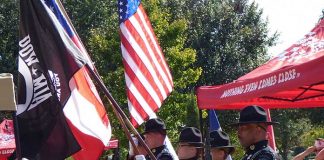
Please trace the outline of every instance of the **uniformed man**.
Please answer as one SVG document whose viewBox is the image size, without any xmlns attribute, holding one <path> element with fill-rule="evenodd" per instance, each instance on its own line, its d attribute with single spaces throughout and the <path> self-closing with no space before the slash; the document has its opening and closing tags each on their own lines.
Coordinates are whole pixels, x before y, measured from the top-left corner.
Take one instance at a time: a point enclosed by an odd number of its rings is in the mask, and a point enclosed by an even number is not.
<svg viewBox="0 0 324 160">
<path fill-rule="evenodd" d="M 235 150 L 234 146 L 231 145 L 229 137 L 225 132 L 219 130 L 215 130 L 215 131 L 210 132 L 210 142 L 211 154 L 212 160 L 226 160 L 228 156 L 234 152 Z"/>
<path fill-rule="evenodd" d="M 164 123 L 161 119 L 157 118 L 155 118 L 148 120 L 145 124 L 145 129 L 143 134 L 145 138 L 145 141 L 148 146 L 157 159 L 158 160 L 173 160 L 173 158 L 169 151 L 164 143 L 165 142 L 166 134 L 166 127 Z M 146 157 L 146 160 L 150 160 L 150 158 L 148 154 Z"/>
<path fill-rule="evenodd" d="M 267 115 L 264 109 L 260 106 L 252 105 L 253 106 L 248 106 L 241 110 L 240 115 L 239 122 L 231 125 L 239 126 L 237 132 L 240 143 L 245 150 L 245 154 L 242 160 L 273 160 L 277 159 L 273 150 L 268 146 L 267 135 L 267 125 L 279 124 L 276 122 L 272 122 L 267 120 Z"/>
<path fill-rule="evenodd" d="M 180 132 L 178 148 L 177 149 L 177 154 L 179 159 L 182 160 L 197 160 L 201 158 L 201 154 L 203 149 L 202 137 L 201 133 L 197 128 L 193 127 L 186 127 Z"/>
</svg>

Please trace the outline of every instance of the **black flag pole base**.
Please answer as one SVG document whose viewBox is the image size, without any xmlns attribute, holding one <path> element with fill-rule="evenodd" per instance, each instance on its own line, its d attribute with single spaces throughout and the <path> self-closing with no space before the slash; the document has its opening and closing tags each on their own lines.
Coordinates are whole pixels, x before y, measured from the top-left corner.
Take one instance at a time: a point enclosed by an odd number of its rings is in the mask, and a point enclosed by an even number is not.
<svg viewBox="0 0 324 160">
<path fill-rule="evenodd" d="M 90 64 L 86 64 L 87 69 L 95 80 L 99 86 L 100 88 L 108 98 L 116 115 L 118 119 L 122 125 L 125 133 L 127 136 L 127 137 L 134 147 L 135 149 L 136 147 L 133 139 L 131 136 L 130 132 L 127 128 L 128 126 L 132 133 L 133 132 L 135 136 L 139 141 L 140 144 L 143 145 L 146 151 L 149 155 L 152 160 L 157 160 L 156 158 L 144 141 L 141 137 L 140 135 L 134 127 L 129 120 L 126 115 L 118 104 L 112 96 L 111 94 L 104 84 L 100 77 L 93 71 L 89 65 Z"/>
</svg>

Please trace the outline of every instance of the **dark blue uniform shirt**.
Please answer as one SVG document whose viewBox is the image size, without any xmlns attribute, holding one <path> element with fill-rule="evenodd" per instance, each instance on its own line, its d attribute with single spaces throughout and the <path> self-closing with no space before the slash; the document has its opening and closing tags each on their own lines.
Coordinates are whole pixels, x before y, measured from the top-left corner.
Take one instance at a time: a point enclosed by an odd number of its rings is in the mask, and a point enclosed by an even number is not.
<svg viewBox="0 0 324 160">
<path fill-rule="evenodd" d="M 251 145 L 247 148 L 246 147 L 246 152 L 242 160 L 276 160 L 275 155 L 275 154 L 272 149 L 268 146 L 268 142 L 267 140 L 263 140 Z"/>
<path fill-rule="evenodd" d="M 151 149 L 152 152 L 157 159 L 158 160 L 173 160 L 173 158 L 169 151 L 165 145 L 155 148 Z M 148 154 L 146 157 L 146 160 L 151 160 L 151 159 Z"/>
</svg>

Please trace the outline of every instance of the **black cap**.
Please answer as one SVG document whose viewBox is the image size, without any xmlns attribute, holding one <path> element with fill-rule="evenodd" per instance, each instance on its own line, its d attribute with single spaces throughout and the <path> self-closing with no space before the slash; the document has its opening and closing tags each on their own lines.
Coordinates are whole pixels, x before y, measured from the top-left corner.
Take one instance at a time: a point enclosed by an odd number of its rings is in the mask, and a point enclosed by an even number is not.
<svg viewBox="0 0 324 160">
<path fill-rule="evenodd" d="M 274 122 L 268 121 L 267 116 L 266 110 L 262 108 L 262 107 L 254 105 L 251 105 L 246 107 L 240 111 L 240 116 L 239 121 L 238 123 L 230 124 L 233 125 L 247 124 L 256 123 L 263 123 L 267 125 L 279 124 L 278 122 Z"/>
<path fill-rule="evenodd" d="M 194 146 L 198 148 L 203 147 L 202 138 L 201 132 L 196 128 L 194 127 L 187 127 L 183 129 L 180 134 L 179 141 L 180 142 L 184 142 L 189 144 L 190 145 Z"/>
<path fill-rule="evenodd" d="M 156 132 L 165 131 L 167 130 L 166 127 L 165 123 L 160 119 L 158 118 L 152 118 L 154 119 L 149 119 L 145 124 L 145 129 L 143 133 L 141 134 L 145 134 L 149 132 Z"/>
<path fill-rule="evenodd" d="M 229 150 L 229 154 L 233 153 L 235 150 L 234 146 L 231 145 L 230 142 L 229 136 L 224 132 L 219 130 L 215 130 L 215 131 L 210 132 L 210 142 L 211 148 L 228 148 Z"/>
</svg>

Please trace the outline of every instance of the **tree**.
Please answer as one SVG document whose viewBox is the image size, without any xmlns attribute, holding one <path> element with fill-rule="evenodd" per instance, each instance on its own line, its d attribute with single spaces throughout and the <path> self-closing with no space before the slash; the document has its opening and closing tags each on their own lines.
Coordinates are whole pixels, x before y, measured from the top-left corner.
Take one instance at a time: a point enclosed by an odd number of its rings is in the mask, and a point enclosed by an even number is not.
<svg viewBox="0 0 324 160">
<path fill-rule="evenodd" d="M 18 32 L 19 34 L 18 27 L 18 17 L 19 19 L 18 12 L 18 2 L 15 0 L 2 0 L 0 6 L 0 59 L 0 73 L 13 73 L 15 76 L 17 73 L 17 65 L 16 61 L 18 53 Z M 13 77 L 16 78 L 16 76 Z"/>
<path fill-rule="evenodd" d="M 0 73 L 12 73 L 14 76 L 14 82 L 18 81 L 17 80 L 17 66 L 18 44 L 18 12 L 17 1 L 15 0 L 2 0 L 0 6 Z M 7 119 L 11 119 L 11 113 L 7 112 L 0 112 L 0 119 L 7 118 Z"/>
<path fill-rule="evenodd" d="M 303 140 L 302 135 L 308 132 L 312 127 L 312 125 L 307 115 L 309 113 L 305 112 L 304 112 L 299 109 L 289 109 L 281 110 L 283 109 L 279 109 L 277 110 L 273 110 L 272 115 L 272 120 L 280 123 L 279 125 L 275 125 L 274 127 L 274 131 L 276 138 L 277 145 L 279 149 L 280 153 L 284 160 L 288 160 L 290 150 L 298 146 L 303 146 L 302 142 Z"/>
<path fill-rule="evenodd" d="M 306 148 L 306 147 L 314 145 L 314 142 L 316 139 L 324 137 L 324 130 L 323 126 L 318 126 L 314 127 L 310 130 L 304 133 L 301 137 L 302 142 L 301 145 L 302 146 Z"/>
<path fill-rule="evenodd" d="M 193 14 L 190 32 L 191 32 L 188 44 L 196 49 L 198 57 L 197 66 L 202 67 L 203 72 L 198 84 L 201 85 L 213 85 L 227 83 L 241 76 L 255 68 L 267 60 L 266 52 L 268 47 L 273 45 L 277 35 L 272 35 L 268 36 L 267 22 L 262 19 L 262 10 L 258 9 L 257 4 L 253 3 L 249 5 L 246 0 L 228 0 L 226 1 L 212 1 L 197 3 L 200 7 L 202 11 L 198 12 L 200 15 Z"/>
<path fill-rule="evenodd" d="M 312 108 L 314 109 L 310 109 L 303 111 L 308 113 L 308 116 L 312 124 L 313 124 L 320 127 L 321 126 L 324 124 L 324 120 L 323 117 L 324 113 L 324 109 L 322 108 Z"/>
</svg>

